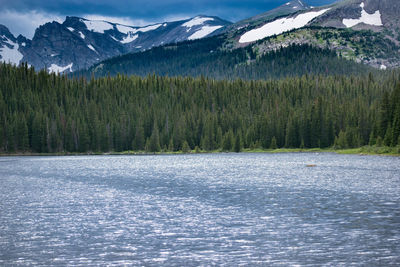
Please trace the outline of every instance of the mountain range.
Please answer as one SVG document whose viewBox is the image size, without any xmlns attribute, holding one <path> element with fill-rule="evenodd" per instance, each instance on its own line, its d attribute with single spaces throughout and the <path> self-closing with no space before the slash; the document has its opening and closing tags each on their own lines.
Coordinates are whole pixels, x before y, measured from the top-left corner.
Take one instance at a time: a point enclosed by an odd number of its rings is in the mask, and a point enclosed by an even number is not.
<svg viewBox="0 0 400 267">
<path fill-rule="evenodd" d="M 329 60 L 335 60 L 331 53 L 320 53 L 318 49 L 329 50 L 341 59 L 367 65 L 378 69 L 395 68 L 400 66 L 400 2 L 396 0 L 343 0 L 327 6 L 319 7 L 312 7 L 300 0 L 293 0 L 265 13 L 234 23 L 210 16 L 198 16 L 187 20 L 161 23 L 142 27 L 128 26 L 110 22 L 88 20 L 76 17 L 67 17 L 62 24 L 55 22 L 47 23 L 37 29 L 32 40 L 19 35 L 16 39 L 5 26 L 0 26 L 0 52 L 1 60 L 14 63 L 27 62 L 36 68 L 56 72 L 85 70 L 96 75 L 123 73 L 130 74 L 161 73 L 167 75 L 175 75 L 192 73 L 207 74 L 222 58 L 230 64 L 229 71 L 257 66 L 272 54 L 276 56 L 285 57 L 284 53 L 279 54 L 282 48 L 305 45 L 311 54 L 315 53 L 321 56 L 329 55 Z M 304 56 L 305 50 L 294 48 L 290 53 L 297 51 Z M 169 71 L 160 71 L 161 66 L 169 66 Z M 189 56 L 190 62 L 183 68 L 183 63 Z"/>
<path fill-rule="evenodd" d="M 178 21 L 160 23 L 141 27 L 129 26 L 105 21 L 89 20 L 77 17 L 67 17 L 63 23 L 49 22 L 37 28 L 32 41 L 20 35 L 16 38 L 5 25 L 0 25 L 0 56 L 2 61 L 14 63 L 26 62 L 38 69 L 46 69 L 51 72 L 73 71 L 87 68 L 102 60 L 126 53 L 143 51 L 156 46 L 201 38 L 212 35 L 217 30 L 231 23 L 217 17 L 207 16 L 197 16 L 190 19 Z"/>
</svg>

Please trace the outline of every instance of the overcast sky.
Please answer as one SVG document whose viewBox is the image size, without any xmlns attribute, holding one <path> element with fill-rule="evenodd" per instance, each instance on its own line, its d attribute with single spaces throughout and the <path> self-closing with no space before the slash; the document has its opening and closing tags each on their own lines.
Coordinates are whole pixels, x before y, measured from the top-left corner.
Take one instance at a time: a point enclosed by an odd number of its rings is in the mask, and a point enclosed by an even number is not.
<svg viewBox="0 0 400 267">
<path fill-rule="evenodd" d="M 290 0 L 0 0 L 0 24 L 7 26 L 14 35 L 22 34 L 28 38 L 32 38 L 35 28 L 44 23 L 53 20 L 63 22 L 66 16 L 78 16 L 93 19 L 100 19 L 127 24 L 134 26 L 141 26 L 159 22 L 177 20 L 192 17 L 200 14 L 205 15 L 216 16 L 233 22 L 262 13 L 285 3 Z M 335 2 L 335 0 L 303 0 L 308 4 L 314 6 L 319 6 Z"/>
</svg>

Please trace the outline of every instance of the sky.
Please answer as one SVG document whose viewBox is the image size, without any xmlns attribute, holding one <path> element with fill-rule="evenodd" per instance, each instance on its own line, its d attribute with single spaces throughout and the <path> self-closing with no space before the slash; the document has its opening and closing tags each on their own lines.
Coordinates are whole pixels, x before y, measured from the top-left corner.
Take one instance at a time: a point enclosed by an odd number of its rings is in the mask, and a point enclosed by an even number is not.
<svg viewBox="0 0 400 267">
<path fill-rule="evenodd" d="M 63 22 L 66 16 L 77 16 L 92 19 L 104 20 L 134 26 L 142 26 L 167 21 L 172 21 L 189 18 L 198 15 L 202 15 L 217 16 L 228 21 L 235 22 L 264 12 L 290 1 L 288 0 L 110 0 L 0 0 L 0 24 L 7 26 L 15 36 L 21 34 L 28 38 L 32 38 L 35 30 L 38 26 L 51 21 Z M 320 6 L 335 2 L 335 0 L 302 0 L 312 6 Z"/>
</svg>

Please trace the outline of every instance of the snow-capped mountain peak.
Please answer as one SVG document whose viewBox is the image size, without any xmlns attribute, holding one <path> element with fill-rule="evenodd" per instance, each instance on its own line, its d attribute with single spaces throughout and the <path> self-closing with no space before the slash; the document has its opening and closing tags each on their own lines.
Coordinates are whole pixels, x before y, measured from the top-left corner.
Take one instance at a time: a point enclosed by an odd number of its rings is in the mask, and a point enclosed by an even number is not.
<svg viewBox="0 0 400 267">
<path fill-rule="evenodd" d="M 192 28 L 193 26 L 202 25 L 207 21 L 213 21 L 214 19 L 215 18 L 207 17 L 197 16 L 182 24 L 182 26 L 189 28 Z"/>
<path fill-rule="evenodd" d="M 46 69 L 50 72 L 68 72 L 87 68 L 101 60 L 131 52 L 136 52 L 152 48 L 160 45 L 201 38 L 211 35 L 215 31 L 231 23 L 215 17 L 199 16 L 185 20 L 160 23 L 144 26 L 132 26 L 100 20 L 91 20 L 78 17 L 68 16 L 63 23 L 50 22 L 38 27 L 32 40 L 28 40 L 24 37 L 15 38 L 5 26 L 0 26 L 0 60 L 17 64 L 21 62 L 26 62 L 38 69 Z"/>
</svg>

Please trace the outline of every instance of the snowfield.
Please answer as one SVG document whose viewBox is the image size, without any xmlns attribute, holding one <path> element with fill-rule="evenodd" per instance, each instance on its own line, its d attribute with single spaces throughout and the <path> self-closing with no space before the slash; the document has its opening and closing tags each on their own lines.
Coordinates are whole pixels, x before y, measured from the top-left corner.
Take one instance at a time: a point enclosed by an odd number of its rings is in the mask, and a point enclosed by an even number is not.
<svg viewBox="0 0 400 267">
<path fill-rule="evenodd" d="M 163 24 L 154 24 L 156 25 L 152 25 L 140 28 L 135 28 L 123 25 L 118 25 L 116 26 L 119 32 L 126 34 L 130 34 L 128 33 L 134 34 L 138 32 L 146 32 L 158 29 Z"/>
<path fill-rule="evenodd" d="M 20 61 L 22 60 L 23 56 L 18 50 L 19 49 L 19 45 L 8 39 L 7 37 L 3 36 L 3 38 L 7 39 L 4 41 L 13 47 L 11 48 L 10 48 L 6 45 L 5 45 L 2 47 L 0 47 L 0 51 L 1 61 L 8 63 L 12 63 L 18 65 L 19 65 Z"/>
<path fill-rule="evenodd" d="M 124 44 L 129 43 L 137 39 L 138 38 L 138 34 L 135 33 L 142 32 L 146 32 L 158 29 L 160 27 L 164 25 L 162 24 L 154 24 L 156 25 L 152 25 L 140 28 L 135 28 L 123 25 L 116 25 L 118 31 L 122 33 L 127 35 L 124 39 L 120 41 L 120 42 Z M 115 38 L 112 39 L 116 40 Z"/>
<path fill-rule="evenodd" d="M 125 34 L 129 34 L 128 33 L 133 31 L 136 30 L 135 28 L 128 26 L 117 24 L 116 26 L 118 31 Z"/>
<path fill-rule="evenodd" d="M 113 29 L 113 25 L 107 22 L 103 21 L 93 21 L 81 19 L 82 22 L 85 23 L 86 26 L 88 30 L 100 33 L 104 33 L 106 30 L 110 30 Z"/>
<path fill-rule="evenodd" d="M 222 26 L 204 26 L 199 30 L 195 32 L 195 33 L 188 37 L 188 41 L 189 40 L 199 39 L 204 37 L 210 34 L 216 30 L 222 28 Z"/>
<path fill-rule="evenodd" d="M 358 19 L 343 19 L 342 23 L 348 28 L 352 27 L 360 23 L 361 23 L 378 26 L 383 26 L 382 20 L 381 19 L 381 15 L 379 10 L 372 14 L 367 13 L 365 9 L 364 10 L 364 5 L 363 1 L 360 5 L 360 6 L 362 9 L 361 13 L 361 17 Z"/>
<path fill-rule="evenodd" d="M 188 28 L 194 27 L 192 26 L 202 25 L 204 22 L 209 21 L 213 21 L 214 19 L 215 18 L 201 17 L 196 17 L 187 22 L 181 25 Z"/>
<path fill-rule="evenodd" d="M 296 17 L 290 18 L 281 18 L 266 24 L 259 28 L 251 30 L 242 35 L 238 43 L 245 43 L 252 42 L 263 39 L 270 36 L 277 35 L 281 34 L 281 33 L 295 29 L 301 28 L 308 24 L 312 20 L 328 11 L 330 8 L 325 9 L 318 11 L 313 11 L 297 15 Z"/>
<path fill-rule="evenodd" d="M 49 73 L 61 73 L 67 70 L 68 68 L 71 73 L 72 71 L 72 69 L 73 63 L 70 64 L 64 67 L 61 67 L 55 64 L 52 64 L 51 67 L 48 68 Z"/>
<path fill-rule="evenodd" d="M 129 43 L 137 39 L 138 38 L 138 34 L 135 34 L 129 33 L 127 37 L 126 36 L 123 40 L 119 41 L 124 44 Z"/>
</svg>

